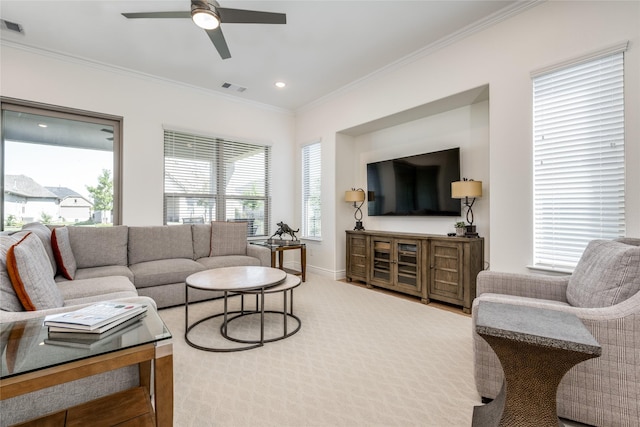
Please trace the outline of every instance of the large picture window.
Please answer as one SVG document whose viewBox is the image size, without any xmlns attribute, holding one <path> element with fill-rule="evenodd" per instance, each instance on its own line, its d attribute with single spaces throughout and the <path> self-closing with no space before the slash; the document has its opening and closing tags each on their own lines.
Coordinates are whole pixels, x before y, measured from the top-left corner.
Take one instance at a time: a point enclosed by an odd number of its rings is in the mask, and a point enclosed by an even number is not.
<svg viewBox="0 0 640 427">
<path fill-rule="evenodd" d="M 212 221 L 239 221 L 248 222 L 248 236 L 265 236 L 269 234 L 270 194 L 270 147 L 218 138 L 194 135 L 166 129 L 164 139 L 164 224 L 197 223 L 204 223 Z"/>
<path fill-rule="evenodd" d="M 52 225 L 111 225 L 120 223 L 120 184 L 121 118 L 88 112 L 11 99 L 2 98 L 2 162 L 2 230 L 17 230 L 27 223 L 37 221 Z"/>
<path fill-rule="evenodd" d="M 319 239 L 322 237 L 321 216 L 321 142 L 316 142 L 302 147 L 302 232 L 302 236 L 306 238 Z"/>
<path fill-rule="evenodd" d="M 621 51 L 537 75 L 533 79 L 534 199 L 534 267 L 570 270 L 576 265 L 589 241 L 595 239 L 612 239 L 625 235 L 625 160 L 624 137 L 624 57 Z"/>
</svg>

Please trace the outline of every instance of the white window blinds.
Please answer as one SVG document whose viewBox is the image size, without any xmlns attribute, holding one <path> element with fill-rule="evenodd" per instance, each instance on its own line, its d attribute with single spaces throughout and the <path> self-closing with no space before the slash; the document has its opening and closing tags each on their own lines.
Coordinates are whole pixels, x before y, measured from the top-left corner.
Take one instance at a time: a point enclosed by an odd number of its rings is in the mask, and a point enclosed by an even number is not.
<svg viewBox="0 0 640 427">
<path fill-rule="evenodd" d="M 222 221 L 242 221 L 248 223 L 248 235 L 253 236 L 269 235 L 270 189 L 269 181 L 270 155 L 270 147 L 227 140 L 219 138 L 206 137 L 166 130 L 164 137 L 164 195 L 164 210 L 165 224 L 192 223 L 206 223 L 213 220 Z"/>
<path fill-rule="evenodd" d="M 623 68 L 623 51 L 533 77 L 534 196 L 534 265 L 542 268 L 573 269 L 589 241 L 595 239 L 612 239 L 625 235 L 625 186 Z"/>
<path fill-rule="evenodd" d="M 309 238 L 321 238 L 321 143 L 317 142 L 302 147 L 302 236 Z"/>
</svg>

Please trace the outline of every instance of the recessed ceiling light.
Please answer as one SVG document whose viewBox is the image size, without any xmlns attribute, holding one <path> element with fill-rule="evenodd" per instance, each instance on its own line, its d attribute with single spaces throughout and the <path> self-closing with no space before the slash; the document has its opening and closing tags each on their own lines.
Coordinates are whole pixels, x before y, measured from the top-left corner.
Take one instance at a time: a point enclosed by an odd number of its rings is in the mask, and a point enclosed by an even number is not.
<svg viewBox="0 0 640 427">
<path fill-rule="evenodd" d="M 47 128 L 48 126 L 48 125 L 43 123 L 39 123 L 38 126 L 42 128 Z"/>
<path fill-rule="evenodd" d="M 286 85 L 286 83 L 281 81 L 279 81 L 275 83 L 275 86 L 279 88 L 284 88 Z"/>
</svg>

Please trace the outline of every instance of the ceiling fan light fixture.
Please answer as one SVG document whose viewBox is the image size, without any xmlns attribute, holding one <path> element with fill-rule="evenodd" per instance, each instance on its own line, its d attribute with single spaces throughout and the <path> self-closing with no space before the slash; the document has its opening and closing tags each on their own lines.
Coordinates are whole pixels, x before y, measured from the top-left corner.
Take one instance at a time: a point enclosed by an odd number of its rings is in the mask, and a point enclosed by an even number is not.
<svg viewBox="0 0 640 427">
<path fill-rule="evenodd" d="M 192 10 L 192 19 L 197 26 L 206 30 L 212 30 L 217 28 L 220 24 L 219 18 L 216 13 L 210 10 L 197 8 Z"/>
</svg>

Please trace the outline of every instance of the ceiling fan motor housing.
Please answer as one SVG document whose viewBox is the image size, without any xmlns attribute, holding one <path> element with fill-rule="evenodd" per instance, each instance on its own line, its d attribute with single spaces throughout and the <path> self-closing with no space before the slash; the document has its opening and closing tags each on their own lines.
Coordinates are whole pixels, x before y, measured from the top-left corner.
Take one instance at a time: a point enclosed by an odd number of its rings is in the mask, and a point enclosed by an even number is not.
<svg viewBox="0 0 640 427">
<path fill-rule="evenodd" d="M 199 10 L 210 11 L 216 13 L 216 8 L 220 6 L 219 5 L 217 1 L 201 0 L 192 0 L 191 3 L 191 10 L 192 14 L 193 14 L 195 10 Z"/>
</svg>

